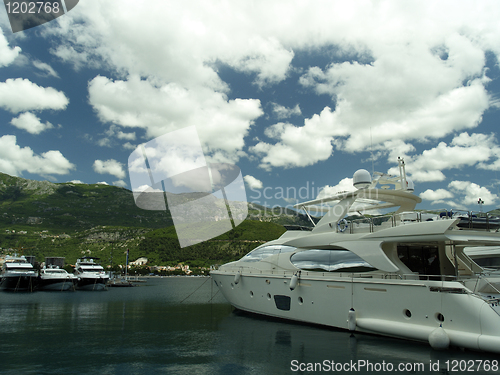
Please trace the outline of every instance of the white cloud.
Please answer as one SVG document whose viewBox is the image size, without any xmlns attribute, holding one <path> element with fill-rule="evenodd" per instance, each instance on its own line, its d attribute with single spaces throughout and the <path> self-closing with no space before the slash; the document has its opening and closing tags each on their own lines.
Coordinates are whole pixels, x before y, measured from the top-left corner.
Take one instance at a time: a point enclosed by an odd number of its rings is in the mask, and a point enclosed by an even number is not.
<svg viewBox="0 0 500 375">
<path fill-rule="evenodd" d="M 104 185 L 108 186 L 109 184 L 107 182 L 103 181 L 95 183 L 98 185 Z"/>
<path fill-rule="evenodd" d="M 244 175 L 244 180 L 248 185 L 251 189 L 262 189 L 263 186 L 262 181 L 261 181 L 250 175 L 246 175 L 245 177 Z"/>
<path fill-rule="evenodd" d="M 269 32 L 269 27 L 275 30 L 274 17 L 263 16 L 270 10 L 267 4 L 247 4 L 225 3 L 221 7 L 201 1 L 196 1 L 190 4 L 154 2 L 154 12 L 136 2 L 121 1 L 119 6 L 112 2 L 86 1 L 60 21 L 57 27 L 44 31 L 49 35 L 54 33 L 61 36 L 61 41 L 53 52 L 62 59 L 78 66 L 87 65 L 110 64 L 120 73 L 142 76 L 153 76 L 165 82 L 176 82 L 185 87 L 192 88 L 201 84 L 216 90 L 227 88 L 217 75 L 217 66 L 221 64 L 230 66 L 243 72 L 255 75 L 255 83 L 262 85 L 284 79 L 294 55 L 292 50 L 284 46 L 279 37 Z"/>
<path fill-rule="evenodd" d="M 288 118 L 293 116 L 297 116 L 302 114 L 302 113 L 298 103 L 294 108 L 290 108 L 280 105 L 276 103 L 272 103 L 273 107 L 273 112 L 276 116 L 279 119 L 283 119 Z"/>
<path fill-rule="evenodd" d="M 49 121 L 43 124 L 37 116 L 30 112 L 25 112 L 18 116 L 19 117 L 11 119 L 11 124 L 20 129 L 23 129 L 32 134 L 39 134 L 44 131 L 53 128 L 53 126 Z"/>
<path fill-rule="evenodd" d="M 426 191 L 418 195 L 424 200 L 437 201 L 441 201 L 445 199 L 453 198 L 454 196 L 452 193 L 444 189 L 436 189 L 438 190 L 427 189 Z"/>
<path fill-rule="evenodd" d="M 63 92 L 58 91 L 50 87 L 46 88 L 39 86 L 27 79 L 18 78 L 16 79 L 8 79 L 4 82 L 0 82 L 0 108 L 3 108 L 13 113 L 17 113 L 32 110 L 47 110 L 45 109 L 61 110 L 65 109 L 69 101 Z"/>
<path fill-rule="evenodd" d="M 405 154 L 405 161 L 408 166 L 407 170 L 414 181 L 442 181 L 447 178 L 442 171 L 449 169 L 476 165 L 480 168 L 497 170 L 500 166 L 500 147 L 498 146 L 494 135 L 489 135 L 477 133 L 469 134 L 464 132 L 453 138 L 450 145 L 444 142 L 440 142 L 436 147 L 424 151 L 419 155 L 411 155 Z M 398 173 L 397 167 L 389 169 L 389 173 L 394 174 Z M 494 163 L 489 163 L 492 159 Z M 389 156 L 393 157 L 392 152 Z"/>
<path fill-rule="evenodd" d="M 449 183 L 448 186 L 448 190 L 444 189 L 439 189 L 435 190 L 429 189 L 419 195 L 424 200 L 431 201 L 432 205 L 440 204 L 449 209 L 477 210 L 477 205 L 480 197 L 485 203 L 484 204 L 489 206 L 494 205 L 498 202 L 499 197 L 495 194 L 491 193 L 489 189 L 478 185 L 469 181 L 460 181 L 456 180 Z"/>
<path fill-rule="evenodd" d="M 36 155 L 30 147 L 25 147 L 21 148 L 17 143 L 17 138 L 13 135 L 5 135 L 0 138 L 0 170 L 5 173 L 16 176 L 20 176 L 24 171 L 43 176 L 55 174 L 62 175 L 67 174 L 76 167 L 71 163 L 64 157 L 60 151 L 52 150 Z"/>
<path fill-rule="evenodd" d="M 72 180 L 70 181 L 69 182 L 69 183 L 78 184 L 83 184 L 85 183 L 80 180 Z"/>
<path fill-rule="evenodd" d="M 259 100 L 245 99 L 227 100 L 225 95 L 206 88 L 186 89 L 174 83 L 157 86 L 148 81 L 133 77 L 126 81 L 113 81 L 107 78 L 98 76 L 89 83 L 89 92 L 90 102 L 96 110 L 102 122 L 108 122 L 125 127 L 142 128 L 146 130 L 147 136 L 153 138 L 187 126 L 196 126 L 201 141 L 207 153 L 217 161 L 237 161 L 244 146 L 244 139 L 255 119 L 263 114 Z M 122 131 L 122 139 L 127 136 Z"/>
<path fill-rule="evenodd" d="M 127 183 L 126 182 L 122 180 L 117 180 L 119 181 L 114 181 L 113 184 L 115 186 L 123 187 L 127 187 Z"/>
<path fill-rule="evenodd" d="M 316 198 L 317 199 L 321 199 L 329 197 L 338 194 L 338 193 L 349 192 L 355 191 L 356 189 L 353 185 L 353 178 L 343 178 L 337 185 L 333 186 L 331 186 L 327 185 L 322 188 Z"/>
<path fill-rule="evenodd" d="M 464 194 L 463 201 L 464 204 L 469 206 L 476 205 L 480 197 L 483 200 L 485 205 L 492 205 L 497 203 L 499 197 L 495 194 L 491 193 L 488 188 L 479 186 L 478 184 L 467 181 L 453 181 L 447 186 L 452 190 L 458 193 Z"/>
<path fill-rule="evenodd" d="M 33 65 L 38 69 L 42 71 L 43 71 L 46 76 L 51 76 L 56 78 L 60 78 L 56 71 L 48 64 L 37 60 L 35 60 L 34 62 L 33 60 Z"/>
<path fill-rule="evenodd" d="M 118 131 L 116 135 L 118 139 L 125 140 L 136 140 L 136 134 L 135 132 L 129 133 L 125 133 L 121 131 Z"/>
<path fill-rule="evenodd" d="M 3 34 L 2 32 L 0 35 L 0 67 L 8 66 L 9 65 L 13 63 L 14 61 L 19 55 L 21 51 L 21 48 L 17 46 L 13 48 L 9 48 L 9 43 Z M 1 27 L 0 30 L 1 32 Z"/>
<path fill-rule="evenodd" d="M 93 168 L 96 173 L 103 174 L 110 174 L 118 178 L 123 179 L 126 175 L 126 174 L 123 168 L 123 164 L 113 159 L 110 159 L 105 161 L 99 160 L 95 160 L 94 165 L 93 163 Z"/>
<path fill-rule="evenodd" d="M 127 142 L 122 145 L 124 149 L 128 150 L 132 150 L 136 149 L 137 145 L 132 144 L 129 142 Z"/>
<path fill-rule="evenodd" d="M 250 150 L 262 157 L 262 168 L 306 166 L 328 159 L 335 149 L 350 152 L 365 151 L 372 142 L 376 145 L 392 142 L 434 141 L 448 135 L 477 127 L 486 109 L 495 103 L 487 92 L 486 53 L 494 54 L 500 61 L 500 8 L 494 0 L 479 3 L 444 1 L 432 3 L 418 1 L 345 2 L 317 1 L 313 3 L 265 2 L 226 2 L 221 7 L 205 1 L 195 1 L 188 3 L 154 2 L 154 12 L 135 1 L 107 2 L 87 0 L 51 27 L 45 28 L 44 33 L 61 37 L 53 53 L 76 66 L 103 66 L 128 81 L 115 81 L 99 76 L 89 86 L 90 100 L 103 122 L 111 122 L 124 127 L 146 128 L 147 137 L 154 137 L 184 126 L 196 124 L 205 147 L 219 160 L 236 160 L 244 154 L 244 139 L 252 122 L 263 114 L 256 100 L 228 101 L 225 96 L 231 89 L 219 76 L 220 68 L 228 67 L 247 74 L 260 88 L 281 82 L 295 72 L 293 58 L 302 53 L 330 53 L 332 64 L 319 67 L 306 67 L 300 81 L 304 90 L 331 97 L 334 103 L 300 124 L 274 125 L 273 142 L 259 142 Z M 444 175 L 437 169 L 426 171 L 423 167 L 414 173 L 422 180 L 442 179 Z M 500 165 L 489 163 L 481 167 L 499 169 Z M 220 137 L 221 132 L 230 132 L 227 137 Z M 142 81 L 132 77 L 146 77 Z"/>
<path fill-rule="evenodd" d="M 266 129 L 265 134 L 270 138 L 279 139 L 279 142 L 273 145 L 262 141 L 251 147 L 250 151 L 262 157 L 260 167 L 269 170 L 273 167 L 283 167 L 287 168 L 299 166 L 306 166 L 314 164 L 319 161 L 328 159 L 333 154 L 332 138 L 322 135 L 324 131 L 320 123 L 311 123 L 312 126 L 296 127 L 288 123 L 278 123 Z"/>
</svg>

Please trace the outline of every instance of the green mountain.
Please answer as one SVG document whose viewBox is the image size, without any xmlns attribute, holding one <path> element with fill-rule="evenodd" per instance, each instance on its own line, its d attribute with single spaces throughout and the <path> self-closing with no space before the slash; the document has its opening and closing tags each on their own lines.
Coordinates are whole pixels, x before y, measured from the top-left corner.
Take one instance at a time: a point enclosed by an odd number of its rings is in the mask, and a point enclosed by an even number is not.
<svg viewBox="0 0 500 375">
<path fill-rule="evenodd" d="M 14 177 L 0 173 L 0 228 L 20 230 L 32 230 L 36 228 L 42 230 L 50 230 L 56 232 L 68 232 L 85 230 L 100 225 L 157 228 L 173 225 L 170 212 L 142 210 L 135 205 L 131 191 L 118 187 L 99 184 L 84 184 L 62 183 L 55 184 L 47 181 L 37 181 Z"/>
<path fill-rule="evenodd" d="M 98 184 L 53 183 L 46 181 L 28 180 L 0 173 L 0 246 L 4 252 L 20 251 L 27 255 L 35 255 L 38 261 L 43 261 L 46 256 L 64 256 L 67 263 L 73 264 L 77 258 L 85 255 L 98 256 L 104 264 L 125 264 L 125 251 L 129 248 L 131 261 L 143 256 L 150 260 L 149 264 L 165 265 L 180 262 L 205 265 L 237 259 L 261 243 L 279 237 L 285 230 L 284 225 L 310 226 L 309 220 L 295 211 L 279 207 L 272 209 L 249 203 L 249 215 L 244 222 L 231 231 L 211 240 L 185 248 L 180 249 L 170 211 L 151 211 L 138 208 L 135 204 L 132 192 L 124 188 Z"/>
</svg>

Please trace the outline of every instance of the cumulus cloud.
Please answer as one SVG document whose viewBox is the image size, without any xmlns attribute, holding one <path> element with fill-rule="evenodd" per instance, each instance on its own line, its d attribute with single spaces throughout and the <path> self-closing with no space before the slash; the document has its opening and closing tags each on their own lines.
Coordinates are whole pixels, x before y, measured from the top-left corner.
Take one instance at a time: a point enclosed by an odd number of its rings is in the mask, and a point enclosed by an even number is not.
<svg viewBox="0 0 500 375">
<path fill-rule="evenodd" d="M 19 55 L 21 51 L 21 48 L 17 46 L 13 48 L 9 48 L 9 43 L 5 37 L 2 32 L 2 34 L 0 34 L 0 67 L 4 67 L 10 65 Z M 1 32 L 1 27 L 0 30 Z"/>
<path fill-rule="evenodd" d="M 122 180 L 117 180 L 119 181 L 114 181 L 113 184 L 115 186 L 123 187 L 123 188 L 127 187 L 127 183 L 126 182 Z"/>
<path fill-rule="evenodd" d="M 498 195 L 491 193 L 489 189 L 485 187 L 479 186 L 478 184 L 468 181 L 453 181 L 447 186 L 453 191 L 463 194 L 463 204 L 471 206 L 477 204 L 480 197 L 485 203 L 483 204 L 489 205 L 496 204 L 498 200 Z"/>
<path fill-rule="evenodd" d="M 357 189 L 353 186 L 353 179 L 351 178 L 343 178 L 338 184 L 333 186 L 327 185 L 322 188 L 318 194 L 316 198 L 317 199 L 321 199 L 330 197 L 339 193 L 356 191 L 355 190 Z"/>
<path fill-rule="evenodd" d="M 273 125 L 266 129 L 265 133 L 269 138 L 280 140 L 274 144 L 261 141 L 254 146 L 250 147 L 250 151 L 261 157 L 261 161 L 260 166 L 268 171 L 273 167 L 282 167 L 287 168 L 299 166 L 306 166 L 314 164 L 319 161 L 328 159 L 333 154 L 333 139 L 327 136 L 323 136 L 324 132 L 320 122 L 311 121 L 309 126 L 297 127 L 288 123 L 280 123 Z"/>
<path fill-rule="evenodd" d="M 123 80 L 96 77 L 89 85 L 90 102 L 103 122 L 146 129 L 147 137 L 155 137 L 183 126 L 196 125 L 205 148 L 211 151 L 217 161 L 235 161 L 245 153 L 245 137 L 254 120 L 262 115 L 259 101 L 248 99 L 237 101 L 226 100 L 231 88 L 220 73 L 226 67 L 244 74 L 262 89 L 280 83 L 301 70 L 300 84 L 305 92 L 330 98 L 332 102 L 301 122 L 272 125 L 270 140 L 259 141 L 248 150 L 261 158 L 261 168 L 308 166 L 330 158 L 335 151 L 350 152 L 366 151 L 373 142 L 375 146 L 398 141 L 405 144 L 440 141 L 443 137 L 477 128 L 487 108 L 497 103 L 488 94 L 487 53 L 500 60 L 499 27 L 500 8 L 493 2 L 485 1 L 480 3 L 443 1 L 436 4 L 418 1 L 396 2 L 344 2 L 318 1 L 313 3 L 263 2 L 228 2 L 221 8 L 201 0 L 185 3 L 155 2 L 155 13 L 135 1 L 116 3 L 88 0 L 44 32 L 61 38 L 52 52 L 61 59 L 79 66 L 104 66 Z M 310 52 L 331 56 L 329 63 L 318 66 L 293 66 L 296 56 Z M 422 181 L 443 180 L 444 174 L 438 169 L 425 170 L 428 159 L 426 154 L 413 175 Z M 475 163 L 486 169 L 499 169 L 500 165 L 476 158 Z M 453 153 L 449 145 L 440 145 L 432 153 Z M 292 116 L 290 109 L 275 107 L 277 116 Z M 460 165 L 471 165 L 462 160 Z"/>
<path fill-rule="evenodd" d="M 251 189 L 262 189 L 263 185 L 261 181 L 250 175 L 246 175 L 245 177 L 244 175 L 244 180 Z"/>
<path fill-rule="evenodd" d="M 438 190 L 427 189 L 426 191 L 418 195 L 424 200 L 437 201 L 442 201 L 445 199 L 453 198 L 454 196 L 452 193 L 444 189 L 436 189 Z"/>
<path fill-rule="evenodd" d="M 419 155 L 405 155 L 407 165 L 409 165 L 407 170 L 414 181 L 442 181 L 446 179 L 443 170 L 476 165 L 480 168 L 484 169 L 497 170 L 500 168 L 500 148 L 497 144 L 496 137 L 492 134 L 489 135 L 477 133 L 469 134 L 465 132 L 454 137 L 450 144 L 441 141 L 436 147 L 424 151 Z M 391 168 L 388 173 L 397 174 L 398 172 L 397 168 Z"/>
<path fill-rule="evenodd" d="M 462 181 L 456 180 L 448 184 L 448 190 L 444 189 L 438 189 L 436 190 L 428 189 L 419 195 L 423 200 L 431 201 L 432 205 L 441 204 L 445 204 L 449 208 L 475 210 L 479 199 L 483 200 L 485 205 L 495 205 L 498 201 L 499 197 L 488 189 L 470 181 Z"/>
<path fill-rule="evenodd" d="M 58 91 L 51 87 L 41 87 L 27 79 L 18 78 L 16 79 L 8 79 L 4 82 L 0 82 L 0 107 L 14 113 L 16 113 L 33 110 L 44 110 L 48 109 L 57 110 L 63 110 L 68 105 L 69 101 L 63 92 Z"/>
<path fill-rule="evenodd" d="M 278 27 L 270 23 L 276 16 L 268 17 L 269 9 L 265 3 L 252 5 L 246 4 L 226 3 L 222 8 L 202 1 L 196 1 L 190 4 L 155 2 L 155 12 L 134 1 L 121 2 L 119 7 L 112 3 L 96 1 L 87 1 L 79 5 L 78 9 L 59 22 L 58 27 L 47 30 L 48 34 L 61 36 L 60 44 L 52 52 L 65 61 L 73 63 L 77 66 L 88 65 L 110 64 L 120 73 L 142 76 L 153 76 L 165 82 L 176 82 L 185 87 L 192 88 L 201 84 L 216 90 L 225 90 L 228 86 L 218 77 L 217 70 L 221 64 L 254 76 L 254 82 L 260 86 L 285 79 L 294 55 L 293 51 L 268 29 Z"/>
<path fill-rule="evenodd" d="M 18 116 L 19 117 L 11 119 L 11 124 L 20 129 L 23 129 L 32 134 L 39 134 L 44 131 L 53 128 L 53 126 L 50 122 L 42 123 L 37 116 L 30 112 L 25 112 Z"/>
<path fill-rule="evenodd" d="M 198 134 L 206 152 L 214 161 L 233 162 L 237 161 L 245 144 L 244 139 L 255 119 L 263 114 L 259 100 L 251 99 L 242 99 L 228 100 L 224 94 L 205 88 L 199 88 L 191 90 L 186 89 L 174 83 L 157 86 L 149 81 L 133 77 L 126 81 L 119 80 L 113 81 L 105 77 L 97 76 L 89 84 L 89 97 L 91 105 L 95 108 L 101 121 L 108 122 L 124 127 L 141 128 L 145 129 L 148 137 L 157 137 L 175 130 L 189 126 L 196 126 Z M 129 133 L 118 132 L 118 137 L 122 139 L 132 139 Z"/>
<path fill-rule="evenodd" d="M 126 175 L 125 170 L 124 172 L 123 164 L 113 159 L 110 159 L 105 161 L 99 160 L 95 160 L 93 167 L 94 171 L 100 174 L 110 174 L 118 178 L 123 179 Z"/>
<path fill-rule="evenodd" d="M 273 112 L 278 119 L 283 119 L 288 118 L 293 116 L 297 116 L 302 114 L 302 113 L 298 103 L 294 108 L 290 108 L 280 105 L 276 103 L 272 103 L 273 108 Z"/>
<path fill-rule="evenodd" d="M 71 163 L 64 157 L 60 151 L 52 150 L 45 152 L 39 155 L 35 154 L 30 147 L 20 147 L 17 143 L 17 138 L 13 135 L 5 135 L 0 138 L 0 170 L 5 173 L 16 176 L 20 176 L 24 171 L 43 176 L 55 174 L 60 175 L 68 174 L 71 170 L 75 168 L 75 165 Z"/>
</svg>

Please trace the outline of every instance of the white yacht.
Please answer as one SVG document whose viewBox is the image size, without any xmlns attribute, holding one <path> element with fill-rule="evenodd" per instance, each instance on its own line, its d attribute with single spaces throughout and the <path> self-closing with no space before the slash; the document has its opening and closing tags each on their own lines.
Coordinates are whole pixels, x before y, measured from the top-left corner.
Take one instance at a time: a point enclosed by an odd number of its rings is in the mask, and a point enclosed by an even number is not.
<svg viewBox="0 0 500 375">
<path fill-rule="evenodd" d="M 37 274 L 32 264 L 28 262 L 25 256 L 21 256 L 13 255 L 14 256 L 7 255 L 2 268 L 2 278 L 0 284 L 0 288 L 4 290 L 17 291 L 32 291 L 36 288 L 37 280 Z"/>
<path fill-rule="evenodd" d="M 77 278 L 77 289 L 90 290 L 103 290 L 107 288 L 107 283 L 109 279 L 109 275 L 106 274 L 102 266 L 94 261 L 100 258 L 90 257 L 84 257 L 77 260 L 75 267 L 75 275 Z"/>
<path fill-rule="evenodd" d="M 40 272 L 38 283 L 38 290 L 48 290 L 61 291 L 74 290 L 76 285 L 77 277 L 74 275 L 67 272 L 66 270 L 54 265 L 49 265 L 42 268 Z"/>
<path fill-rule="evenodd" d="M 322 204 L 337 203 L 325 209 L 326 213 L 311 231 L 289 230 L 276 240 L 261 245 L 237 261 L 226 264 L 211 272 L 214 281 L 227 300 L 236 308 L 254 313 L 329 326 L 356 331 L 427 342 L 435 349 L 456 347 L 500 353 L 500 275 L 480 266 L 469 257 L 464 250 L 470 247 L 500 246 L 500 234 L 497 226 L 491 228 L 483 222 L 477 227 L 463 224 L 463 215 L 457 217 L 448 211 L 442 213 L 415 211 L 415 206 L 422 200 L 412 193 L 414 184 L 406 177 L 404 161 L 399 159 L 399 176 L 390 176 L 376 172 L 373 177 L 365 169 L 354 173 L 353 182 L 358 190 L 295 205 L 309 215 L 311 210 L 323 210 Z M 383 216 L 360 216 L 363 212 L 399 207 L 394 214 Z"/>
</svg>

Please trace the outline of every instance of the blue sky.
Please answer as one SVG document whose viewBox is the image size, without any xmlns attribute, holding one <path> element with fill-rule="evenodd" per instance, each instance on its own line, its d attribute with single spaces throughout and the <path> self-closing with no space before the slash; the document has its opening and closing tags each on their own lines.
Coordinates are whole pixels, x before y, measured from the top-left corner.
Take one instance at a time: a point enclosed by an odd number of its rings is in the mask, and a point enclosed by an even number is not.
<svg viewBox="0 0 500 375">
<path fill-rule="evenodd" d="M 350 189 L 352 173 L 361 168 L 396 174 L 397 156 L 405 157 L 407 173 L 415 182 L 415 191 L 423 200 L 420 208 L 477 208 L 478 197 L 484 199 L 486 211 L 500 206 L 499 184 L 500 152 L 498 121 L 500 114 L 500 23 L 500 4 L 495 1 L 451 1 L 447 2 L 397 1 L 258 1 L 248 2 L 84 0 L 66 15 L 39 27 L 12 34 L 5 11 L 0 8 L 0 171 L 25 178 L 58 182 L 108 183 L 131 189 L 126 160 L 137 145 L 178 129 L 195 125 L 208 161 L 234 163 L 242 169 L 249 200 L 266 205 L 285 205 L 341 190 Z M 281 199 L 286 190 L 290 199 Z"/>
</svg>

